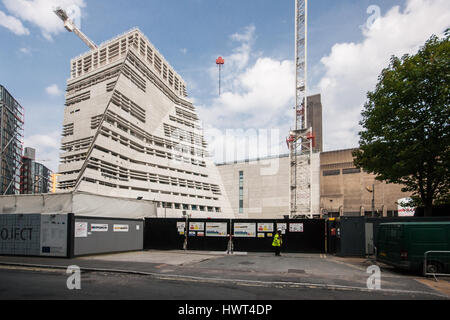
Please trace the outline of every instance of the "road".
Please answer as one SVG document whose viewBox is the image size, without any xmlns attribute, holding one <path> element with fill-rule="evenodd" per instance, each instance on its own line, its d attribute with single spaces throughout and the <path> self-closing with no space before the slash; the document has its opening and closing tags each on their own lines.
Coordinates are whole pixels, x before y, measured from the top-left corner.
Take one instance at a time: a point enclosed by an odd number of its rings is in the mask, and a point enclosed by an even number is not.
<svg viewBox="0 0 450 320">
<path fill-rule="evenodd" d="M 35 268 L 0 267 L 0 299 L 39 300 L 43 299 L 70 300 L 144 300 L 275 300 L 315 300 L 319 299 L 346 300 L 380 300 L 443 299 L 445 298 L 426 294 L 414 294 L 379 292 L 366 292 L 350 290 L 333 290 L 315 287 L 295 287 L 279 285 L 267 285 L 243 283 L 230 281 L 222 283 L 198 280 L 175 279 L 160 277 L 100 272 L 82 272 L 81 277 L 81 290 L 68 290 L 66 283 L 68 277 L 63 270 L 40 269 Z"/>
</svg>

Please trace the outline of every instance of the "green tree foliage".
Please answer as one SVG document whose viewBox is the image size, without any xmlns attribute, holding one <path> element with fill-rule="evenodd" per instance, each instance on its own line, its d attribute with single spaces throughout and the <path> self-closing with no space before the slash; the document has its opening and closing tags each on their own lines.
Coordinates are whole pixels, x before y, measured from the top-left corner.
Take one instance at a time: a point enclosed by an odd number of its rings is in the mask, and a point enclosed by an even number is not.
<svg viewBox="0 0 450 320">
<path fill-rule="evenodd" d="M 412 192 L 416 204 L 425 206 L 425 216 L 431 216 L 433 204 L 449 203 L 450 179 L 450 128 L 449 124 L 450 114 L 450 35 L 447 29 L 444 39 L 432 36 L 416 55 L 406 55 L 401 58 L 392 57 L 389 66 L 381 72 L 375 91 L 368 93 L 368 100 L 364 107 L 361 124 L 363 129 L 360 133 L 360 149 L 354 153 L 356 166 L 376 175 L 378 180 L 405 185 L 404 191 Z"/>
</svg>

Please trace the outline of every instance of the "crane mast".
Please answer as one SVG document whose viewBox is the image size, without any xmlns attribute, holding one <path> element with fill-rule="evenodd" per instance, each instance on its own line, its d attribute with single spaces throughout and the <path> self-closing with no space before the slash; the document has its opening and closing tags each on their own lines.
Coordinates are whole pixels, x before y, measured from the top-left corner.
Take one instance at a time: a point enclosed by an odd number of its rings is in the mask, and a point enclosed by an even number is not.
<svg viewBox="0 0 450 320">
<path fill-rule="evenodd" d="M 312 218 L 312 200 L 311 190 L 312 172 L 311 162 L 312 152 L 312 128 L 308 127 L 307 96 L 307 46 L 308 0 L 295 0 L 295 62 L 296 70 L 295 93 L 295 129 L 290 131 L 290 135 L 288 141 L 290 152 L 290 214 L 291 218 L 300 217 Z"/>
<path fill-rule="evenodd" d="M 75 24 L 69 17 L 65 11 L 65 10 L 60 7 L 59 7 L 54 10 L 54 12 L 64 23 L 64 27 L 65 27 L 67 31 L 75 33 L 89 48 L 94 50 L 98 49 L 97 45 L 84 34 Z"/>
</svg>

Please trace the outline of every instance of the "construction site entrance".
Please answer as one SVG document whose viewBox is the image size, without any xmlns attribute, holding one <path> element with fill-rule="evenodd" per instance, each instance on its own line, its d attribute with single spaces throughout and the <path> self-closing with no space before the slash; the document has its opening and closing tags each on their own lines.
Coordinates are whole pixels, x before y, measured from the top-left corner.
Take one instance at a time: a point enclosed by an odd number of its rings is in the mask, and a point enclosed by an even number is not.
<svg viewBox="0 0 450 320">
<path fill-rule="evenodd" d="M 162 218 L 145 218 L 144 249 L 171 250 L 182 250 L 229 251 L 256 252 L 269 252 L 273 250 L 272 245 L 273 237 L 278 230 L 282 230 L 282 251 L 294 253 L 325 253 L 326 248 L 325 243 L 325 220 L 320 219 L 290 220 L 284 219 L 276 220 L 222 219 L 184 219 Z"/>
</svg>

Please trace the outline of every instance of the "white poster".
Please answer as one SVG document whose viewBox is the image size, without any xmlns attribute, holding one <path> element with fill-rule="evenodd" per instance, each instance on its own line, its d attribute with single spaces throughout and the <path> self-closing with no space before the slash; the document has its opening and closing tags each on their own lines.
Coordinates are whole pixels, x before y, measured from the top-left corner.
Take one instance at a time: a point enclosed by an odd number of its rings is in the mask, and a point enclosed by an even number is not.
<svg viewBox="0 0 450 320">
<path fill-rule="evenodd" d="M 258 223 L 258 232 L 273 232 L 274 230 L 274 224 L 272 223 Z"/>
<path fill-rule="evenodd" d="M 91 232 L 108 232 L 108 228 L 109 228 L 108 224 L 91 224 Z"/>
<path fill-rule="evenodd" d="M 402 198 L 397 201 L 398 205 L 398 216 L 401 217 L 413 217 L 415 214 L 415 209 L 417 208 L 409 206 L 408 203 L 413 199 L 409 198 Z"/>
<path fill-rule="evenodd" d="M 234 236 L 237 237 L 256 237 L 256 223 L 234 223 Z"/>
<path fill-rule="evenodd" d="M 289 226 L 289 231 L 292 232 L 304 232 L 304 227 L 303 223 L 290 223 Z"/>
<path fill-rule="evenodd" d="M 277 231 L 280 230 L 282 231 L 282 234 L 286 234 L 287 227 L 287 223 L 277 223 Z"/>
<path fill-rule="evenodd" d="M 202 222 L 190 222 L 189 225 L 189 230 L 194 231 L 204 231 L 204 223 Z"/>
<path fill-rule="evenodd" d="M 184 222 L 177 222 L 177 230 L 179 233 L 183 232 L 184 234 L 185 228 L 186 223 Z"/>
<path fill-rule="evenodd" d="M 41 234 L 40 238 L 41 256 L 59 256 L 63 257 L 67 255 L 67 223 L 68 219 L 66 214 L 62 215 L 59 214 L 55 215 L 41 215 Z M 87 232 L 87 226 L 86 229 Z"/>
<path fill-rule="evenodd" d="M 116 232 L 129 232 L 129 225 L 121 225 L 117 224 L 116 226 L 116 223 L 113 227 L 113 231 Z"/>
<path fill-rule="evenodd" d="M 206 223 L 206 236 L 211 237 L 226 237 L 227 235 L 227 224 L 226 222 L 224 223 Z"/>
<path fill-rule="evenodd" d="M 87 231 L 88 233 L 88 223 L 86 222 L 75 222 L 75 238 L 85 238 L 88 236 Z"/>
</svg>

